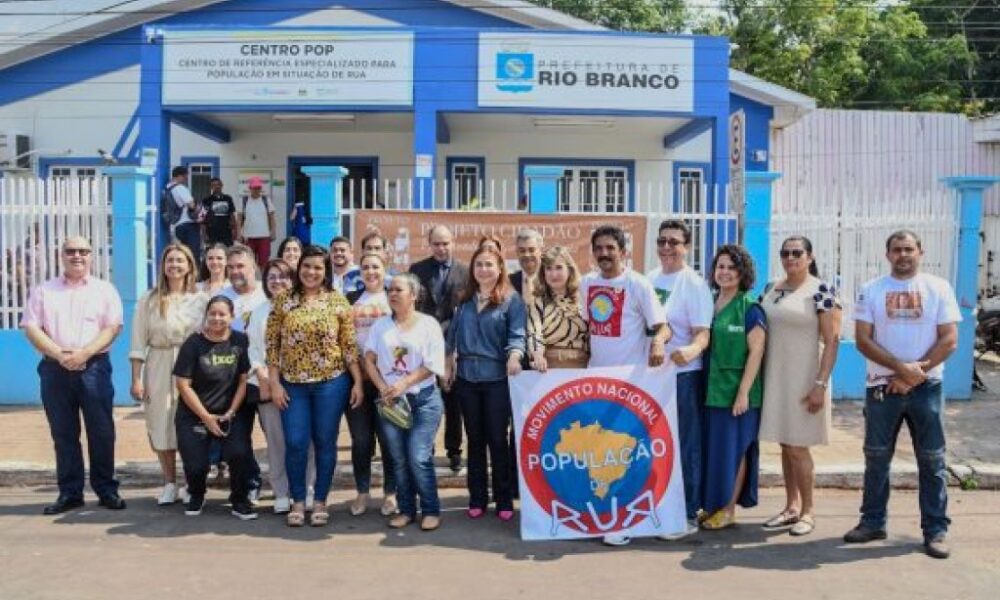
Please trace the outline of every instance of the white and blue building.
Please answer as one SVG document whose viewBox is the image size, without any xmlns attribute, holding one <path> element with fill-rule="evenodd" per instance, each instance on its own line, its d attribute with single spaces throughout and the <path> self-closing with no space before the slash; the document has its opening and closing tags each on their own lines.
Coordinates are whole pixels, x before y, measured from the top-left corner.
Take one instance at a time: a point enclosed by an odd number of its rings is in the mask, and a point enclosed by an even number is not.
<svg viewBox="0 0 1000 600">
<path fill-rule="evenodd" d="M 294 201 L 316 190 L 310 167 L 337 167 L 368 197 L 385 197 L 405 186 L 415 209 L 466 208 L 473 201 L 467 186 L 456 185 L 445 195 L 435 182 L 508 182 L 509 189 L 524 190 L 533 169 L 558 173 L 563 182 L 587 181 L 587 185 L 560 185 L 545 206 L 524 205 L 523 191 L 505 207 L 511 210 L 630 212 L 641 210 L 728 213 L 726 193 L 719 191 L 700 198 L 694 207 L 684 192 L 703 186 L 724 191 L 733 173 L 746 171 L 747 227 L 766 222 L 767 214 L 752 214 L 750 200 L 769 193 L 771 133 L 815 109 L 815 100 L 729 68 L 729 41 L 717 37 L 620 33 L 518 0 L 397 0 L 389 3 L 358 0 L 218 1 L 137 2 L 138 10 L 96 14 L 32 31 L 0 51 L 0 135 L 20 143 L 12 164 L 40 177 L 93 176 L 135 166 L 152 175 L 150 186 L 162 185 L 173 165 L 189 165 L 196 193 L 215 175 L 235 197 L 249 176 L 264 176 L 283 225 Z M 34 356 L 18 331 L 1 331 L 3 367 L 26 373 L 0 394 L 0 403 L 35 401 Z M 148 282 L 138 271 L 115 276 L 127 304 Z M 125 343 L 118 341 L 115 360 L 121 401 L 127 401 Z M 116 220 L 120 195 L 145 188 L 127 177 L 114 184 Z M 140 258 L 116 239 L 115 269 Z M 642 187 L 660 191 L 659 206 L 636 205 Z M 767 250 L 768 238 L 748 230 L 747 242 Z M 317 242 L 340 226 L 336 218 L 323 222 Z M 143 204 L 132 203 L 125 210 L 135 220 L 145 216 Z"/>
</svg>

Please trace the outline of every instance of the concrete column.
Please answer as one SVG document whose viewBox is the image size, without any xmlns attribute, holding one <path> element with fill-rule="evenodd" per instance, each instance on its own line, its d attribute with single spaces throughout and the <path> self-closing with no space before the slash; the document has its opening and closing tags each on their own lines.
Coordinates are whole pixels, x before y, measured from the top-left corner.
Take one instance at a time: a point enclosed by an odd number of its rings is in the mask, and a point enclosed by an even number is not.
<svg viewBox="0 0 1000 600">
<path fill-rule="evenodd" d="M 563 169 L 558 167 L 540 166 L 527 166 L 524 170 L 524 177 L 528 186 L 530 202 L 529 211 L 534 214 L 554 214 L 558 212 L 558 180 L 563 174 Z"/>
<path fill-rule="evenodd" d="M 773 184 L 781 175 L 775 172 L 759 171 L 746 171 L 745 178 L 744 237 L 743 244 L 754 259 L 756 272 L 755 294 L 760 292 L 770 279 L 769 270 L 771 217 Z"/>
<path fill-rule="evenodd" d="M 327 247 L 332 239 L 342 233 L 340 220 L 342 201 L 342 179 L 348 174 L 348 170 L 341 166 L 307 166 L 302 168 L 302 172 L 310 178 L 310 204 L 313 223 L 311 227 L 312 243 Z"/>
<path fill-rule="evenodd" d="M 129 392 L 131 380 L 128 356 L 133 317 L 138 299 L 150 288 L 147 264 L 149 250 L 148 241 L 147 208 L 150 196 L 150 185 L 154 172 L 152 168 L 126 166 L 106 167 L 103 172 L 111 178 L 112 200 L 112 239 L 113 247 L 111 271 L 112 281 L 122 299 L 124 310 L 124 327 L 111 350 L 116 404 L 127 405 L 131 403 Z M 159 222 L 158 214 L 153 214 L 152 218 L 155 225 Z M 158 266 L 159 255 L 153 257 Z"/>
<path fill-rule="evenodd" d="M 959 223 L 959 234 L 954 269 L 953 284 L 962 316 L 962 322 L 958 324 L 959 335 L 958 348 L 946 362 L 943 386 L 946 399 L 971 399 L 976 320 L 974 313 L 977 303 L 981 229 L 984 191 L 1000 181 L 1000 177 L 963 176 L 943 178 L 941 182 L 957 192 L 956 216 Z"/>
</svg>

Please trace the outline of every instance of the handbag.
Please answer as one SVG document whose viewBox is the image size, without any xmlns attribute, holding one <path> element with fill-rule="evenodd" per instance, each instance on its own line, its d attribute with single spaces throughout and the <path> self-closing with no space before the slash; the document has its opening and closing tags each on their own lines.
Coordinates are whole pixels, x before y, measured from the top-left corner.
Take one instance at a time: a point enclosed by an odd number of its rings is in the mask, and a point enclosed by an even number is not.
<svg viewBox="0 0 1000 600">
<path fill-rule="evenodd" d="M 401 395 L 391 402 L 386 401 L 384 398 L 380 397 L 376 400 L 377 411 L 380 416 L 400 429 L 409 430 L 413 424 L 413 418 L 410 404 L 405 394 Z"/>
</svg>

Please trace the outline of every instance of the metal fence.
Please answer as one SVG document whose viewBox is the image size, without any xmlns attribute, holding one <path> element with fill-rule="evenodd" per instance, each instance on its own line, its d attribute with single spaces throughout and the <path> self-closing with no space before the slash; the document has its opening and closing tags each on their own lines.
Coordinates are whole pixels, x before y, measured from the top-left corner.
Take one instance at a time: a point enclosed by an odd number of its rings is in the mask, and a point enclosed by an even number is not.
<svg viewBox="0 0 1000 600">
<path fill-rule="evenodd" d="M 657 264 L 656 241 L 659 223 L 667 219 L 684 220 L 692 230 L 692 249 L 688 262 L 700 271 L 719 245 L 738 242 L 738 215 L 730 213 L 709 212 L 708 208 L 720 193 L 720 186 L 701 185 L 687 186 L 675 197 L 672 188 L 660 182 L 631 184 L 627 181 L 603 179 L 596 181 L 558 181 L 557 206 L 562 213 L 617 216 L 627 215 L 647 217 L 646 247 L 642 249 L 648 269 Z M 349 237 L 356 237 L 354 215 L 357 210 L 414 210 L 419 206 L 432 205 L 431 212 L 454 211 L 492 213 L 527 213 L 531 194 L 515 180 L 467 180 L 463 182 L 436 180 L 422 191 L 413 180 L 344 180 L 342 193 L 341 230 Z"/>
<path fill-rule="evenodd" d="M 780 278 L 783 272 L 778 254 L 782 241 L 790 235 L 805 235 L 812 242 L 817 265 L 821 277 L 836 286 L 844 306 L 843 337 L 852 339 L 854 334 L 853 313 L 854 301 L 864 283 L 888 272 L 885 241 L 892 232 L 901 229 L 910 229 L 921 237 L 924 254 L 922 270 L 954 282 L 958 225 L 955 210 L 957 200 L 953 191 L 942 189 L 879 191 L 876 195 L 873 191 L 857 189 L 826 189 L 816 195 L 824 197 L 822 202 L 796 204 L 802 208 L 795 212 L 779 212 L 772 216 L 770 270 L 773 278 Z"/>
<path fill-rule="evenodd" d="M 66 239 L 73 236 L 85 236 L 92 244 L 93 273 L 100 278 L 110 279 L 112 241 L 110 181 L 106 178 L 58 178 L 40 179 L 32 177 L 8 176 L 0 180 L 0 250 L 3 256 L 2 283 L 0 289 L 0 329 L 17 328 L 30 290 L 41 282 L 61 274 L 60 248 Z"/>
</svg>

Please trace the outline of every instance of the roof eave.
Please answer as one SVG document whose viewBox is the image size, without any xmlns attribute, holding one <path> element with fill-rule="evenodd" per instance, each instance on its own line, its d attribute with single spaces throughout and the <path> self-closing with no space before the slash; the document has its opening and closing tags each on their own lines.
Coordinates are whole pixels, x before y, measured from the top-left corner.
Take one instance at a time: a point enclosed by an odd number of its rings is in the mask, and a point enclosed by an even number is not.
<svg viewBox="0 0 1000 600">
<path fill-rule="evenodd" d="M 774 107 L 774 116 L 772 120 L 772 125 L 777 128 L 782 128 L 791 124 L 817 108 L 816 99 L 734 69 L 730 69 L 729 73 L 731 93 Z"/>
</svg>

